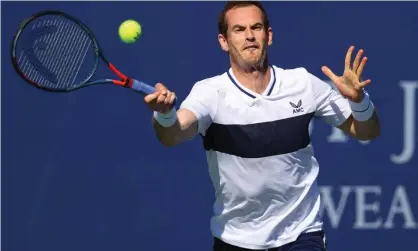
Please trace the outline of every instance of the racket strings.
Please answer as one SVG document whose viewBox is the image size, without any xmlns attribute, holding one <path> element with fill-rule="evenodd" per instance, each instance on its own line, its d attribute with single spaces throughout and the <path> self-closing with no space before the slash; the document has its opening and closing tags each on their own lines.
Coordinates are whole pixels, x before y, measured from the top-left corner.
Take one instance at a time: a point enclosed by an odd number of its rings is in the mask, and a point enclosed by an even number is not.
<svg viewBox="0 0 418 251">
<path fill-rule="evenodd" d="M 27 78 L 44 87 L 55 89 L 67 89 L 80 84 L 87 80 L 92 74 L 96 67 L 96 54 L 93 46 L 92 39 L 86 31 L 77 24 L 68 19 L 58 16 L 49 15 L 37 19 L 22 31 L 18 46 L 16 50 L 18 56 L 17 63 L 20 69 Z"/>
</svg>

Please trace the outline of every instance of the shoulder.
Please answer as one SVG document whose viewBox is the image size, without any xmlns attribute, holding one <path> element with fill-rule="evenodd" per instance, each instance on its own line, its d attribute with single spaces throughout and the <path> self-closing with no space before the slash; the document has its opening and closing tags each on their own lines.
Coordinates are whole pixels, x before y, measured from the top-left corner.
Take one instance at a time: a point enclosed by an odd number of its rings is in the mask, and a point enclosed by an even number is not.
<svg viewBox="0 0 418 251">
<path fill-rule="evenodd" d="M 296 87 L 296 84 L 300 86 L 303 86 L 315 89 L 318 88 L 330 87 L 331 85 L 327 82 L 323 80 L 322 80 L 317 76 L 307 70 L 306 68 L 302 67 L 292 68 L 288 69 L 284 69 L 274 66 L 276 68 L 274 68 L 281 81 L 283 85 L 292 86 Z"/>
<path fill-rule="evenodd" d="M 304 67 L 290 68 L 282 68 L 272 65 L 274 66 L 272 66 L 275 72 L 277 78 L 281 80 L 283 82 L 296 82 L 294 81 L 301 82 L 299 81 L 309 82 L 311 73 L 305 68 Z"/>
<path fill-rule="evenodd" d="M 228 80 L 227 75 L 228 74 L 224 73 L 222 74 L 221 74 L 205 78 L 202 79 L 195 82 L 193 86 L 193 89 L 202 89 L 215 91 L 219 89 L 220 87 L 224 85 L 225 81 L 227 81 Z"/>
<path fill-rule="evenodd" d="M 303 92 L 307 92 L 311 91 L 312 87 L 311 80 L 311 75 L 306 68 L 302 67 L 292 68 L 281 68 L 273 65 L 273 69 L 275 70 L 276 78 L 278 80 L 280 87 L 279 87 L 281 94 L 283 91 L 292 93 L 294 92 L 298 93 Z"/>
<path fill-rule="evenodd" d="M 211 103 L 216 100 L 219 94 L 219 91 L 225 82 L 225 78 L 226 72 L 225 74 L 221 74 L 205 78 L 195 81 L 190 90 L 187 96 L 185 101 L 189 102 L 191 100 L 197 101 L 201 103 L 205 103 L 209 102 Z"/>
<path fill-rule="evenodd" d="M 191 89 L 190 94 L 194 94 L 198 93 L 199 96 L 203 96 L 209 98 L 209 97 L 212 99 L 217 97 L 220 90 L 221 89 L 226 86 L 225 85 L 226 81 L 228 81 L 227 73 L 223 73 L 223 74 L 216 75 L 198 80 L 193 85 Z"/>
<path fill-rule="evenodd" d="M 309 81 L 309 76 L 310 74 L 307 69 L 303 67 L 291 68 L 281 68 L 273 65 L 274 71 L 275 69 L 276 74 L 281 80 L 292 81 L 302 80 Z"/>
</svg>

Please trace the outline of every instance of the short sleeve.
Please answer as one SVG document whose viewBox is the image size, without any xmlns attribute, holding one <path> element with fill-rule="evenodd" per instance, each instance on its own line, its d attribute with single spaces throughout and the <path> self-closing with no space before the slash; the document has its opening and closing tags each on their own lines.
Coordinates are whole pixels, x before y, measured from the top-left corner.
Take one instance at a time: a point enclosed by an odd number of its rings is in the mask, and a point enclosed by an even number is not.
<svg viewBox="0 0 418 251">
<path fill-rule="evenodd" d="M 194 84 L 190 92 L 186 98 L 181 104 L 180 109 L 184 108 L 189 110 L 194 113 L 197 118 L 198 122 L 198 133 L 204 135 L 205 135 L 206 131 L 211 124 L 212 123 L 216 107 L 217 97 L 217 92 L 213 85 L 205 81 L 201 81 Z"/>
<path fill-rule="evenodd" d="M 312 85 L 312 91 L 316 102 L 316 106 L 315 116 L 321 119 L 330 125 L 336 127 L 340 125 L 348 119 L 351 114 L 351 109 L 347 99 L 341 95 L 339 91 L 334 87 L 332 83 L 328 83 L 309 73 L 310 81 Z"/>
</svg>

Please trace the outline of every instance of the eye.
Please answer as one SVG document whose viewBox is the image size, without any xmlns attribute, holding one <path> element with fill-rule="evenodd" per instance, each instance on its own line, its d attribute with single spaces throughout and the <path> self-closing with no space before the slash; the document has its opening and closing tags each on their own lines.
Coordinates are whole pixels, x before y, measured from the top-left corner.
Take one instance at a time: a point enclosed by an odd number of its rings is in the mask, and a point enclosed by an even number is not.
<svg viewBox="0 0 418 251">
<path fill-rule="evenodd" d="M 263 28 L 263 26 L 261 25 L 256 25 L 251 28 L 254 30 L 262 30 Z"/>
</svg>

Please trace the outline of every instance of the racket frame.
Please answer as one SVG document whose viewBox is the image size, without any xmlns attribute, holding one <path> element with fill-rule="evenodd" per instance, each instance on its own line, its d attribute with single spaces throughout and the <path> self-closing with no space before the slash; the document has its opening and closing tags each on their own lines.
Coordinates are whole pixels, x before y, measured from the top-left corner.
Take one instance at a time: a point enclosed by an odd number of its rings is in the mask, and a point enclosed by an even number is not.
<svg viewBox="0 0 418 251">
<path fill-rule="evenodd" d="M 28 83 L 36 87 L 47 91 L 56 92 L 67 92 L 76 90 L 88 86 L 106 83 L 112 84 L 132 89 L 149 94 L 156 90 L 152 87 L 134 79 L 130 78 L 117 69 L 112 63 L 110 63 L 104 55 L 102 50 L 98 43 L 96 38 L 90 28 L 78 19 L 64 12 L 55 10 L 45 10 L 36 13 L 25 19 L 20 24 L 18 30 L 14 36 L 11 47 L 11 57 L 13 66 L 16 72 Z M 60 89 L 48 88 L 40 85 L 29 78 L 25 75 L 18 65 L 15 48 L 16 50 L 17 43 L 24 28 L 30 24 L 33 20 L 46 15 L 53 15 L 62 16 L 72 21 L 83 29 L 91 39 L 93 43 L 93 47 L 96 55 L 94 67 L 90 75 L 86 79 L 85 81 L 75 86 L 68 88 Z M 103 61 L 114 74 L 120 78 L 120 80 L 110 79 L 103 79 L 94 81 L 90 81 L 98 69 L 99 56 Z"/>
</svg>

